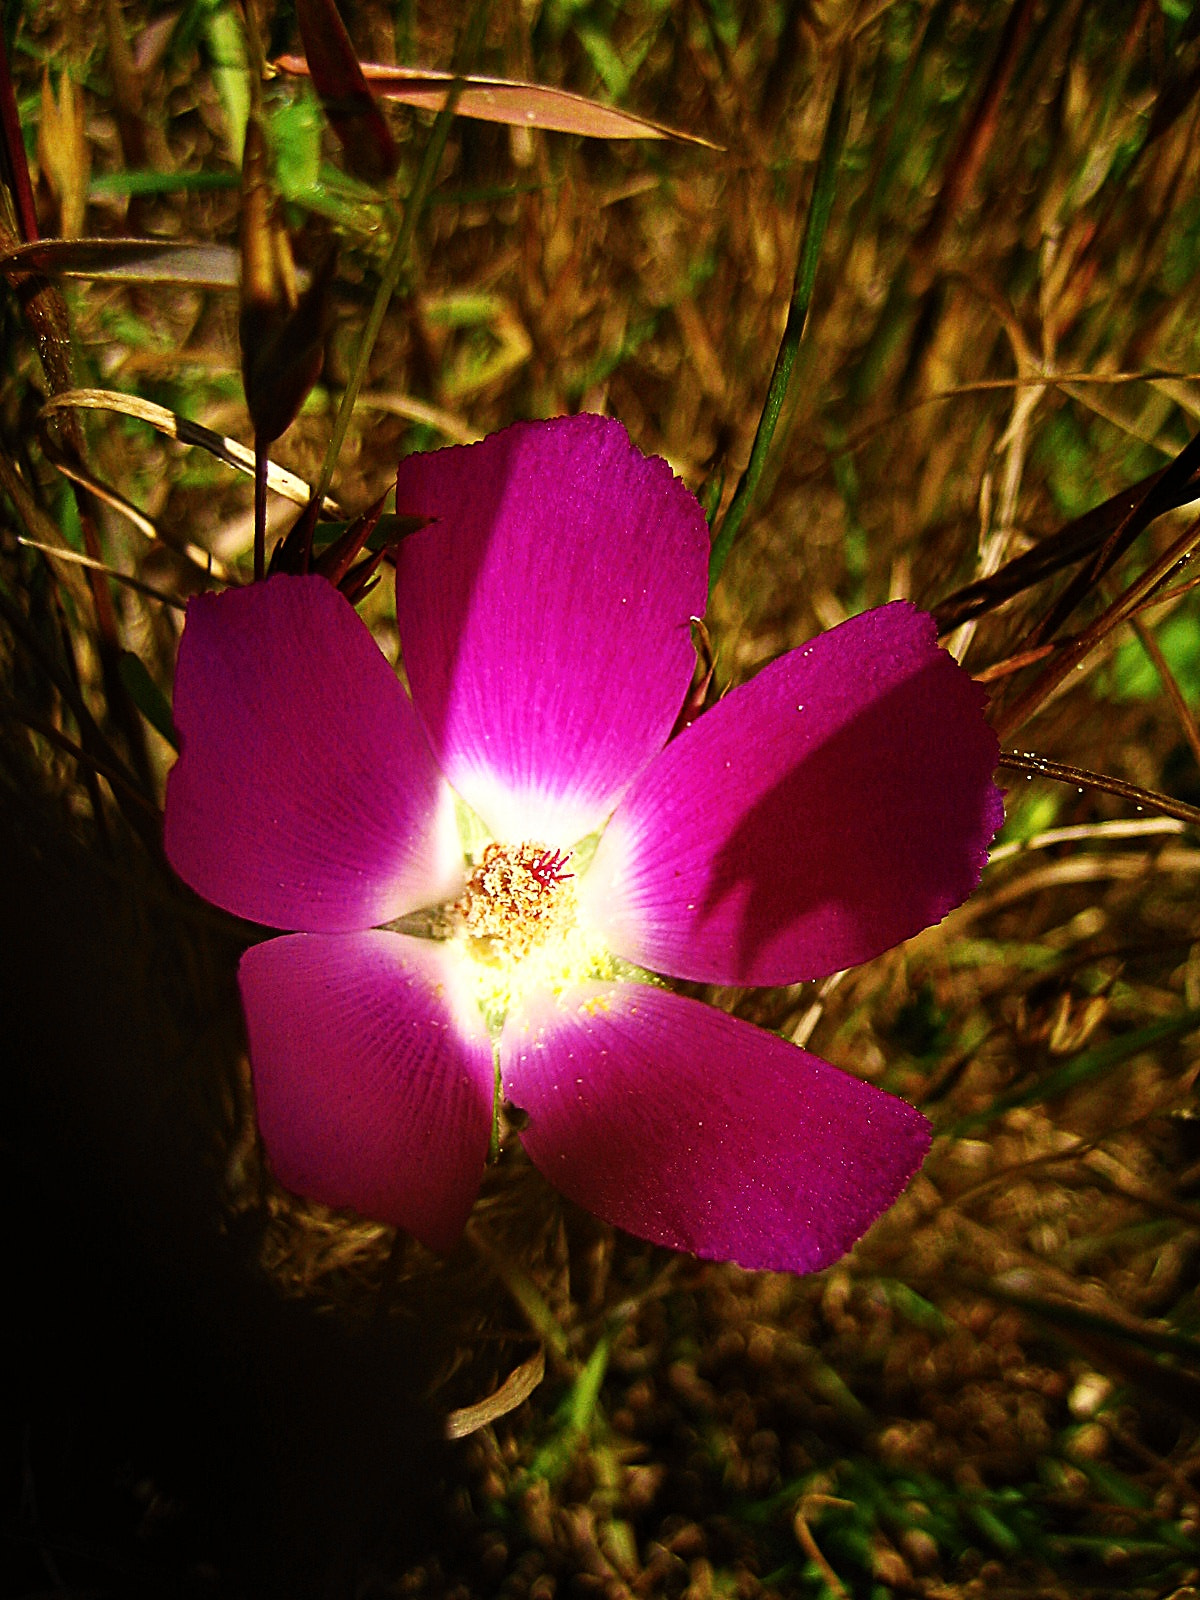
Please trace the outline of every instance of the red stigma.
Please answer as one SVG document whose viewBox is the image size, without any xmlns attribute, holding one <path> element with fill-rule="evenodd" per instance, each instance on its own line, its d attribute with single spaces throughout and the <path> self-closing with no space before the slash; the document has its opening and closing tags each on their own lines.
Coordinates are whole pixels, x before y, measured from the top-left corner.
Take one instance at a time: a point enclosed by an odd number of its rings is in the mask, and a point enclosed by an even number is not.
<svg viewBox="0 0 1200 1600">
<path fill-rule="evenodd" d="M 530 863 L 529 870 L 541 885 L 548 888 L 575 875 L 562 870 L 570 859 L 570 852 L 547 851 Z"/>
</svg>

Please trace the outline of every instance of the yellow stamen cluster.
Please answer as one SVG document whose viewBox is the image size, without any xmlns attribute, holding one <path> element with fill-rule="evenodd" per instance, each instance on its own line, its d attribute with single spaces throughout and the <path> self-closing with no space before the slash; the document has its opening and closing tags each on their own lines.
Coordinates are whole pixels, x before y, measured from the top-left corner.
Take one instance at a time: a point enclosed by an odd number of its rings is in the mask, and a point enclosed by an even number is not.
<svg viewBox="0 0 1200 1600">
<path fill-rule="evenodd" d="M 492 1033 L 497 1038 L 511 1012 L 538 994 L 560 994 L 565 988 L 593 979 L 610 980 L 617 975 L 616 963 L 597 936 L 580 922 L 577 898 L 568 866 L 571 857 L 534 842 L 508 844 L 489 842 L 452 911 L 465 977 Z"/>
<path fill-rule="evenodd" d="M 553 939 L 563 939 L 577 923 L 577 900 L 568 874 L 564 870 L 567 858 L 533 842 L 515 845 L 488 844 L 457 905 L 474 957 L 490 964 L 510 965 L 524 960 L 531 952 Z"/>
</svg>

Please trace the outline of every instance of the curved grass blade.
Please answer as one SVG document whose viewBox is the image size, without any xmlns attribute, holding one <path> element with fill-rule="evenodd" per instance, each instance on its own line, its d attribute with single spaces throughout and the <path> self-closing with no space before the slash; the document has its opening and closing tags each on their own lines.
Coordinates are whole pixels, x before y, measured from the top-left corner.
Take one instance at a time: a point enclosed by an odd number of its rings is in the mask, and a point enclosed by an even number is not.
<svg viewBox="0 0 1200 1600">
<path fill-rule="evenodd" d="M 543 1380 L 545 1372 L 545 1351 L 540 1345 L 537 1350 L 514 1370 L 494 1392 L 482 1401 L 451 1411 L 445 1419 L 444 1436 L 452 1440 L 463 1438 L 514 1410 L 530 1396 Z"/>
<path fill-rule="evenodd" d="M 710 149 L 721 148 L 704 138 L 597 102 L 583 95 L 545 85 L 501 78 L 470 75 L 463 77 L 455 109 L 459 115 L 478 120 L 597 138 L 675 140 Z M 450 72 L 365 62 L 360 66 L 366 80 L 375 85 L 381 95 L 417 109 L 440 111 L 446 106 L 456 76 Z M 303 58 L 287 54 L 272 62 L 279 71 L 292 75 L 307 75 L 310 69 Z"/>
<path fill-rule="evenodd" d="M 254 452 L 236 440 L 220 434 L 141 397 L 104 389 L 78 388 L 54 396 L 43 404 L 41 416 L 48 417 L 63 410 L 76 409 L 111 411 L 144 421 L 168 437 L 205 449 L 217 459 L 238 471 L 252 476 L 255 470 Z M 311 497 L 311 487 L 298 476 L 272 462 L 268 466 L 267 484 L 270 490 L 297 505 L 306 505 Z M 323 509 L 333 516 L 341 515 L 341 508 L 335 500 L 326 496 Z"/>
</svg>

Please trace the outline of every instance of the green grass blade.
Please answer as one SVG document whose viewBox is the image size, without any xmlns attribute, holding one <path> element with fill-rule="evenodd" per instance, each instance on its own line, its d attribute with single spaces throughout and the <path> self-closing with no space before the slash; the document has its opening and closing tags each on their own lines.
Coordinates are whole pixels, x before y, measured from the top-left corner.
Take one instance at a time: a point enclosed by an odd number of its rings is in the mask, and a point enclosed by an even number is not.
<svg viewBox="0 0 1200 1600">
<path fill-rule="evenodd" d="M 121 678 L 134 704 L 150 724 L 174 750 L 178 751 L 179 743 L 168 701 L 139 656 L 126 649 L 119 658 L 119 670 Z"/>
<path fill-rule="evenodd" d="M 1141 1051 L 1164 1041 L 1178 1037 L 1200 1027 L 1200 1008 L 1193 1008 L 1167 1019 L 1127 1033 L 1085 1052 L 1043 1076 L 1034 1084 L 999 1098 L 992 1105 L 961 1120 L 949 1130 L 955 1137 L 986 1124 L 1013 1109 L 1052 1099 L 1082 1084 L 1099 1078 L 1123 1064 Z"/>
<path fill-rule="evenodd" d="M 748 462 L 712 546 L 710 557 L 710 591 L 714 587 L 755 498 L 787 396 L 791 376 L 809 312 L 817 269 L 836 191 L 838 174 L 849 116 L 848 69 L 844 62 L 835 87 L 818 162 L 798 259 L 787 320 Z"/>
</svg>

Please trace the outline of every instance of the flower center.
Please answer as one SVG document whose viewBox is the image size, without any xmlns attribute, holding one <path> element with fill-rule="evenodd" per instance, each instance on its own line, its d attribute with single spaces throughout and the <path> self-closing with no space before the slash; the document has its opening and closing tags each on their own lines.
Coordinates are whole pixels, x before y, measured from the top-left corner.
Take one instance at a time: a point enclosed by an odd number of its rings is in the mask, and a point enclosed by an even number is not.
<svg viewBox="0 0 1200 1600">
<path fill-rule="evenodd" d="M 490 965 L 509 966 L 520 962 L 551 940 L 563 941 L 577 923 L 577 900 L 566 867 L 570 854 L 553 851 L 538 843 L 507 844 L 489 843 L 467 883 L 457 907 L 473 957 Z"/>
<path fill-rule="evenodd" d="M 581 916 L 569 862 L 584 870 L 590 857 L 585 843 L 573 852 L 554 850 L 537 841 L 517 844 L 489 842 L 478 859 L 457 902 L 444 909 L 452 948 L 461 958 L 461 973 L 494 1038 L 498 1039 L 510 1015 L 540 995 L 556 995 L 573 986 L 594 979 L 609 981 L 619 976 L 619 963 Z"/>
</svg>

